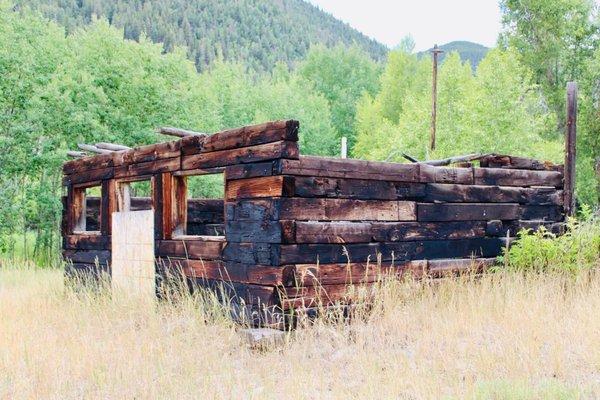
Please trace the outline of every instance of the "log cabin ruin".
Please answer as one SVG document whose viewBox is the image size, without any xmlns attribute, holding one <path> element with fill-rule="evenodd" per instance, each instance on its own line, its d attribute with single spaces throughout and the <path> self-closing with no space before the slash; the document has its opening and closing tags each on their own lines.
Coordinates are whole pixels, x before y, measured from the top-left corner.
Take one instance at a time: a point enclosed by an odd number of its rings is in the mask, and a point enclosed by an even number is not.
<svg viewBox="0 0 600 400">
<path fill-rule="evenodd" d="M 256 311 L 266 306 L 283 312 L 314 307 L 318 302 L 330 304 L 351 302 L 347 290 L 349 283 L 369 285 L 383 273 L 438 276 L 489 266 L 521 229 L 544 226 L 551 230 L 564 220 L 564 167 L 519 157 L 487 155 L 457 166 L 435 166 L 424 162 L 404 163 L 379 162 L 300 155 L 298 143 L 299 122 L 290 120 L 272 122 L 205 135 L 182 131 L 178 140 L 135 148 L 96 149 L 101 154 L 76 158 L 64 164 L 63 254 L 69 272 L 111 272 L 111 220 L 115 212 L 150 209 L 154 212 L 154 257 L 158 279 L 169 270 L 181 271 L 189 281 L 204 286 L 223 284 L 234 301 Z M 223 197 L 219 199 L 192 198 L 188 189 L 190 178 L 218 173 L 224 185 Z M 147 182 L 149 193 L 144 197 L 136 196 L 130 185 L 142 181 Z"/>
</svg>

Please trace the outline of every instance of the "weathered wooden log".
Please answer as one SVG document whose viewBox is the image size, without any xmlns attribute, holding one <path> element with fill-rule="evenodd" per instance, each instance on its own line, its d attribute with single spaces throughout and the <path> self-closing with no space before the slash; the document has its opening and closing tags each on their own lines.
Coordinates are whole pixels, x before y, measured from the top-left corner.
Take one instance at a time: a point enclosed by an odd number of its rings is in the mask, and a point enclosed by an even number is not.
<svg viewBox="0 0 600 400">
<path fill-rule="evenodd" d="M 279 265 L 317 263 L 327 263 L 364 262 L 377 260 L 378 255 L 382 261 L 409 261 L 415 259 L 488 257 L 495 257 L 500 255 L 507 242 L 506 238 L 484 238 L 469 238 L 458 240 L 434 240 L 422 241 L 348 244 L 280 244 L 258 243 L 238 243 L 228 242 L 223 250 L 223 260 L 245 264 L 270 265 L 274 266 Z"/>
<path fill-rule="evenodd" d="M 158 241 L 156 251 L 157 256 L 166 257 L 180 257 L 193 259 L 210 260 L 216 260 L 221 259 L 221 253 L 224 246 L 224 238 L 218 237 L 204 237 L 200 238 L 191 238 L 187 240 L 180 240 L 176 238 L 172 240 L 162 240 Z"/>
<path fill-rule="evenodd" d="M 287 141 L 298 142 L 298 129 L 299 125 L 297 121 L 290 120 L 288 121 L 277 121 L 256 125 L 233 129 L 215 133 L 201 140 L 195 137 L 186 138 L 182 140 L 182 154 L 187 155 L 196 154 L 204 152 L 212 152 L 225 150 L 229 150 L 281 141 Z"/>
<path fill-rule="evenodd" d="M 293 196 L 310 198 L 315 197 L 342 198 L 372 200 L 418 199 L 425 196 L 425 184 L 421 183 L 384 181 L 376 180 L 350 179 L 321 177 L 309 177 L 299 176 L 294 178 L 293 183 Z"/>
<path fill-rule="evenodd" d="M 79 172 L 64 176 L 62 182 L 64 186 L 86 183 L 90 182 L 98 182 L 98 183 L 102 180 L 110 179 L 114 177 L 114 173 L 115 169 L 112 167 L 105 168 L 87 170 L 83 170 Z"/>
<path fill-rule="evenodd" d="M 479 273 L 484 271 L 496 263 L 496 258 L 476 258 L 458 259 L 453 258 L 449 259 L 438 259 L 428 260 L 428 266 L 427 273 L 429 277 L 438 278 L 458 275 L 469 272 L 475 273 Z"/>
<path fill-rule="evenodd" d="M 226 202 L 226 220 L 252 220 L 256 221 L 267 220 L 344 221 L 416 221 L 416 206 L 414 202 L 408 201 L 355 200 L 351 199 L 295 198 L 281 198 L 277 199 L 243 200 L 232 202 Z"/>
<path fill-rule="evenodd" d="M 327 264 L 298 264 L 289 266 L 283 277 L 285 281 L 283 286 L 294 287 L 299 287 L 319 285 L 367 283 L 374 282 L 389 278 L 396 278 L 404 276 L 417 277 L 423 276 L 427 270 L 427 260 L 414 260 L 395 264 L 389 263 L 382 265 L 375 262 Z"/>
<path fill-rule="evenodd" d="M 206 133 L 199 132 L 188 130 L 172 127 L 162 127 L 157 129 L 157 132 L 166 135 L 182 138 L 193 136 L 201 136 L 203 137 L 209 135 Z"/>
<path fill-rule="evenodd" d="M 116 153 L 111 152 L 111 153 L 84 157 L 68 161 L 63 164 L 63 173 L 67 175 L 93 169 L 101 169 L 114 166 L 114 157 Z"/>
<path fill-rule="evenodd" d="M 89 234 L 78 234 L 76 235 L 69 235 L 65 236 L 65 249 L 74 250 L 110 250 L 111 244 L 111 240 L 110 236 L 99 235 Z"/>
<path fill-rule="evenodd" d="M 180 159 L 178 156 L 177 158 L 161 159 L 155 161 L 143 162 L 132 164 L 128 164 L 117 167 L 114 168 L 114 176 L 117 178 L 133 177 L 156 174 L 164 172 L 170 172 L 178 170 L 180 167 Z"/>
<path fill-rule="evenodd" d="M 84 157 L 88 155 L 86 152 L 80 151 L 67 151 L 67 156 L 73 157 L 75 158 L 79 158 Z"/>
<path fill-rule="evenodd" d="M 412 221 L 416 220 L 416 203 L 408 201 L 353 200 L 351 199 L 325 199 L 303 198 L 286 198 L 280 200 L 281 204 L 279 218 L 287 220 L 353 221 Z"/>
<path fill-rule="evenodd" d="M 486 168 L 502 168 L 515 169 L 538 170 L 545 170 L 562 172 L 563 167 L 559 165 L 556 165 L 548 161 L 541 161 L 529 158 L 506 155 L 490 154 L 480 158 L 480 166 Z"/>
<path fill-rule="evenodd" d="M 565 152 L 564 185 L 564 202 L 566 215 L 571 216 L 575 215 L 576 207 L 575 191 L 576 147 L 577 107 L 577 84 L 574 82 L 567 82 L 567 89 L 566 115 Z"/>
<path fill-rule="evenodd" d="M 563 174 L 557 171 L 543 171 L 521 170 L 494 168 L 473 168 L 474 180 L 475 185 L 522 186 L 522 187 L 543 186 L 562 188 L 563 182 Z"/>
<path fill-rule="evenodd" d="M 159 258 L 157 261 L 158 265 L 168 273 L 176 275 L 183 275 L 189 278 L 197 278 L 217 280 L 221 280 L 227 283 L 231 282 L 261 285 L 275 285 L 280 286 L 291 279 L 289 275 L 290 266 L 272 266 L 252 265 L 214 260 L 199 260 L 168 257 L 170 258 Z"/>
<path fill-rule="evenodd" d="M 473 184 L 473 168 L 437 167 L 425 164 L 419 163 L 419 176 L 420 182 L 429 183 L 444 183 L 467 184 Z"/>
<path fill-rule="evenodd" d="M 343 160 L 334 158 L 307 156 L 303 156 L 296 160 L 281 160 L 281 167 L 280 174 L 319 177 L 350 178 L 357 179 L 364 179 L 407 182 L 419 182 L 419 172 L 420 168 L 419 164 L 408 164 L 368 161 L 352 159 L 347 159 Z"/>
<path fill-rule="evenodd" d="M 63 258 L 68 261 L 75 263 L 97 264 L 104 265 L 109 264 L 111 259 L 111 252 L 108 250 L 63 250 Z"/>
<path fill-rule="evenodd" d="M 537 220 L 523 220 L 507 221 L 493 220 L 488 222 L 486 228 L 486 234 L 489 236 L 503 237 L 510 236 L 515 236 L 525 228 L 534 232 L 543 227 L 549 232 L 555 234 L 560 234 L 564 233 L 564 222 L 557 222 L 550 220 Z"/>
<path fill-rule="evenodd" d="M 426 240 L 457 239 L 480 237 L 484 237 L 486 232 L 486 223 L 482 221 L 444 222 L 432 223 L 410 222 L 330 222 L 298 221 L 294 223 L 293 240 L 288 239 L 288 243 L 366 243 L 374 241 L 379 242 L 388 242 Z"/>
<path fill-rule="evenodd" d="M 132 148 L 131 147 L 118 144 L 109 143 L 105 142 L 100 142 L 95 144 L 96 148 L 103 149 L 113 151 L 120 151 L 129 150 Z"/>
<path fill-rule="evenodd" d="M 113 152 L 111 150 L 101 149 L 93 145 L 83 144 L 79 144 L 76 146 L 82 150 L 93 153 L 100 154 L 109 154 Z"/>
<path fill-rule="evenodd" d="M 210 289 L 217 295 L 219 299 L 232 306 L 231 311 L 234 315 L 242 304 L 244 306 L 251 305 L 255 313 L 264 311 L 266 307 L 275 306 L 279 305 L 279 300 L 277 290 L 274 286 L 268 285 L 259 285 L 246 283 L 232 282 L 228 282 L 218 279 L 197 278 L 192 280 L 192 288 L 195 289 L 196 287 Z M 248 316 L 241 322 L 249 323 L 248 318 L 253 316 Z M 239 316 L 233 315 L 234 318 L 240 319 Z"/>
<path fill-rule="evenodd" d="M 240 148 L 187 155 L 182 156 L 182 169 L 185 170 L 207 168 L 225 166 L 242 163 L 251 163 L 282 158 L 297 159 L 299 155 L 297 142 L 289 141 L 279 141 L 270 143 Z"/>
<path fill-rule="evenodd" d="M 276 197 L 289 196 L 293 194 L 293 188 L 294 182 L 293 177 L 281 176 L 271 176 L 269 177 L 261 177 L 227 181 L 225 196 L 226 200 L 232 200 L 246 198 L 269 197 Z"/>
<path fill-rule="evenodd" d="M 425 164 L 433 166 L 445 166 L 453 164 L 472 161 L 480 159 L 486 156 L 485 154 L 471 154 L 467 155 L 455 156 L 443 159 L 438 160 L 420 161 L 421 164 Z"/>
<path fill-rule="evenodd" d="M 278 175 L 281 168 L 280 164 L 282 160 L 274 160 L 272 161 L 246 164 L 242 164 L 227 166 L 225 171 L 226 179 L 231 180 L 243 179 L 257 177 L 263 177 L 267 176 Z"/>
<path fill-rule="evenodd" d="M 442 184 L 432 183 L 426 185 L 426 194 L 421 201 L 430 202 L 482 203 L 486 202 L 493 203 L 515 203 L 537 205 L 562 205 L 562 191 L 551 187 L 534 187 L 530 188 L 502 186 L 468 185 Z"/>
<path fill-rule="evenodd" d="M 417 208 L 417 220 L 421 222 L 446 221 L 499 220 L 540 219 L 545 218 L 555 221 L 560 217 L 560 207 L 556 206 L 522 206 L 518 204 L 510 203 L 500 203 L 494 204 L 490 203 L 450 204 L 452 203 L 442 204 L 418 203 Z"/>
</svg>

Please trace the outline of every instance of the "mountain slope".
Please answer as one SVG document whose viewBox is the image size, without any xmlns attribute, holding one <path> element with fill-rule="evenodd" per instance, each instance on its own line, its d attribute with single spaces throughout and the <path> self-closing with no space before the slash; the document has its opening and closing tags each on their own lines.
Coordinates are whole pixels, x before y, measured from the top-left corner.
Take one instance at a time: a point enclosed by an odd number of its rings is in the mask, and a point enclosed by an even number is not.
<svg viewBox="0 0 600 400">
<path fill-rule="evenodd" d="M 453 51 L 457 51 L 463 61 L 469 61 L 474 69 L 486 55 L 489 49 L 481 44 L 467 41 L 453 41 L 438 47 L 445 52 L 439 55 L 440 60 L 444 59 L 445 55 Z M 418 53 L 419 56 L 429 55 L 432 48 L 426 51 Z"/>
<path fill-rule="evenodd" d="M 170 51 L 177 45 L 186 45 L 190 59 L 194 60 L 200 70 L 219 57 L 229 60 L 238 60 L 259 71 L 270 70 L 278 60 L 290 65 L 303 57 L 312 43 L 320 43 L 330 46 L 340 43 L 349 44 L 355 43 L 366 51 L 375 59 L 382 59 L 387 52 L 387 48 L 314 6 L 302 0 L 60 0 L 15 0 L 16 8 L 29 8 L 39 11 L 45 16 L 62 24 L 70 32 L 82 25 L 89 23 L 95 16 L 107 18 L 110 23 L 124 30 L 125 37 L 137 40 L 144 32 L 152 41 L 164 43 L 165 51 Z"/>
</svg>

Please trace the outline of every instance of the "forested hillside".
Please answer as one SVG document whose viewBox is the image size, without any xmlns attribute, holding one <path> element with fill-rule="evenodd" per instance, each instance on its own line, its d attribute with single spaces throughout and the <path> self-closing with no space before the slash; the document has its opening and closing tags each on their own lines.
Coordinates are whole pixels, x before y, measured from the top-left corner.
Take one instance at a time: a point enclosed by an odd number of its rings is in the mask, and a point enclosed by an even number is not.
<svg viewBox="0 0 600 400">
<path fill-rule="evenodd" d="M 459 54 L 462 61 L 468 61 L 474 69 L 477 67 L 479 63 L 485 56 L 489 50 L 488 48 L 480 44 L 467 41 L 454 41 L 441 45 L 437 46 L 444 52 L 439 55 L 439 58 L 442 62 L 449 53 L 456 52 Z M 418 57 L 429 56 L 432 49 L 418 53 Z"/>
<path fill-rule="evenodd" d="M 120 0 L 82 0 L 74 1 L 36 0 L 16 0 L 17 7 L 21 9 L 28 7 L 41 12 L 47 17 L 66 27 L 67 32 L 73 32 L 76 28 L 90 23 L 94 17 L 104 17 L 113 25 L 124 30 L 125 38 L 138 40 L 144 33 L 154 42 L 163 43 L 164 49 L 171 52 L 176 45 L 187 47 L 188 56 L 201 70 L 220 57 L 227 61 L 242 61 L 254 70 L 261 71 L 271 70 L 277 61 L 283 61 L 290 66 L 305 56 L 311 44 L 321 43 L 330 46 L 340 43 L 347 45 L 356 44 L 377 60 L 383 59 L 387 51 L 385 46 L 371 39 L 316 7 L 302 0 L 138 0 L 134 1 Z"/>
</svg>

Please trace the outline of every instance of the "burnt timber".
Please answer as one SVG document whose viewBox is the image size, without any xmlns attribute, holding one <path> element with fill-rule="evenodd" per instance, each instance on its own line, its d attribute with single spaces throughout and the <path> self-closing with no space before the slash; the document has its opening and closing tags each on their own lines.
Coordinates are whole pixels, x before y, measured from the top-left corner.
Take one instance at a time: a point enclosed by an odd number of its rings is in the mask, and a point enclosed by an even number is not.
<svg viewBox="0 0 600 400">
<path fill-rule="evenodd" d="M 100 269 L 110 273 L 111 251 L 111 216 L 129 194 L 118 189 L 125 183 L 141 179 L 151 180 L 151 197 L 131 197 L 128 210 L 152 208 L 155 214 L 155 253 L 158 274 L 180 270 L 190 281 L 212 286 L 225 281 L 233 296 L 249 305 L 275 307 L 283 310 L 314 306 L 323 294 L 326 303 L 350 302 L 346 289 L 349 283 L 369 285 L 382 273 L 441 276 L 469 269 L 485 269 L 522 228 L 555 227 L 564 220 L 564 174 L 562 166 L 507 155 L 487 155 L 466 167 L 434 166 L 423 163 L 397 163 L 301 156 L 298 145 L 298 121 L 288 120 L 243 127 L 209 135 L 187 134 L 174 141 L 76 158 L 65 163 L 63 184 L 66 188 L 62 227 L 64 256 L 70 270 L 96 272 Z M 219 200 L 186 199 L 186 176 L 224 172 L 224 198 Z M 82 189 L 99 186 L 100 196 L 81 196 Z M 87 223 L 85 231 L 81 230 L 82 220 Z"/>
</svg>

